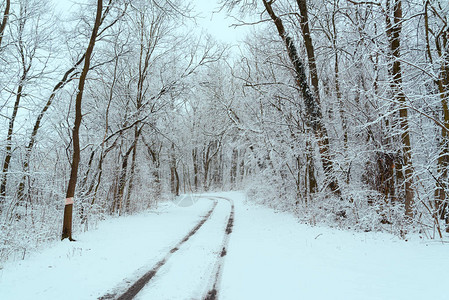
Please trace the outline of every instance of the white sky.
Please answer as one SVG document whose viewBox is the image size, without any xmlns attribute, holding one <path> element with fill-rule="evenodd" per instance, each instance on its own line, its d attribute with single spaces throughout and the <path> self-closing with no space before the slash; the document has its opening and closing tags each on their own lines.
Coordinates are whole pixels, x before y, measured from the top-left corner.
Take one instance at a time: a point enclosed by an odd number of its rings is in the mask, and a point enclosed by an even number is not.
<svg viewBox="0 0 449 300">
<path fill-rule="evenodd" d="M 244 39 L 245 35 L 248 31 L 249 27 L 245 26 L 235 28 L 230 26 L 236 21 L 232 18 L 227 16 L 225 10 L 219 11 L 218 0 L 192 0 L 195 10 L 198 15 L 196 30 L 203 30 L 209 33 L 219 41 L 233 44 L 237 44 Z M 56 7 L 57 12 L 63 14 L 78 7 L 74 3 L 86 1 L 84 0 L 52 0 Z M 192 26 L 196 26 L 193 23 L 192 21 Z"/>
<path fill-rule="evenodd" d="M 202 17 L 198 19 L 199 25 L 203 27 L 203 29 L 220 41 L 235 44 L 244 39 L 245 35 L 248 31 L 248 27 L 229 27 L 236 22 L 233 18 L 227 16 L 225 10 L 219 11 L 219 6 L 216 0 L 195 0 L 193 2 L 196 7 L 196 10 L 200 13 Z"/>
</svg>

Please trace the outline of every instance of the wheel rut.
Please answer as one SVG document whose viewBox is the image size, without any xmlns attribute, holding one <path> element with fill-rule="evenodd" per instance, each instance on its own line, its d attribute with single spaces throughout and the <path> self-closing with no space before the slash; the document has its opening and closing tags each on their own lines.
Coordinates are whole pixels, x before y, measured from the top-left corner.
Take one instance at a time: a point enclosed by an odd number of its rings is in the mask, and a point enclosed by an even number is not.
<svg viewBox="0 0 449 300">
<path fill-rule="evenodd" d="M 212 207 L 195 226 L 186 234 L 182 240 L 177 243 L 174 247 L 170 249 L 168 253 L 152 267 L 152 269 L 148 271 L 133 283 L 130 285 L 130 281 L 126 281 L 126 288 L 119 288 L 119 291 L 110 292 L 98 298 L 100 300 L 115 299 L 122 300 L 126 300 L 133 299 L 151 279 L 155 276 L 158 271 L 167 261 L 174 253 L 178 251 L 180 247 L 192 237 L 203 225 L 210 217 L 215 209 L 217 205 L 218 201 L 214 199 L 214 203 Z"/>
<path fill-rule="evenodd" d="M 227 198 L 221 197 L 213 197 L 216 199 L 223 199 L 229 201 L 231 205 L 231 209 L 225 229 L 225 233 L 221 247 L 221 250 L 218 256 L 214 267 L 213 276 L 209 284 L 209 288 L 207 294 L 202 298 L 205 300 L 213 300 L 218 299 L 219 290 L 222 274 L 223 267 L 227 253 L 227 250 L 234 223 L 234 204 L 232 200 Z"/>
</svg>

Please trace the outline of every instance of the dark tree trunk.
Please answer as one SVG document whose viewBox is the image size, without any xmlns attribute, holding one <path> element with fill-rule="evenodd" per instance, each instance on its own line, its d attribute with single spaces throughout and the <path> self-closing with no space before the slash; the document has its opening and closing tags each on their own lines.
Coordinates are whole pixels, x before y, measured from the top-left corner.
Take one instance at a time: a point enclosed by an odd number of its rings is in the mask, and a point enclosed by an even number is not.
<svg viewBox="0 0 449 300">
<path fill-rule="evenodd" d="M 129 157 L 131 153 L 135 147 L 137 141 L 135 140 L 132 145 L 128 148 L 127 152 L 123 155 L 121 169 L 119 178 L 118 183 L 117 191 L 115 195 L 114 203 L 116 203 L 115 206 L 118 206 L 119 215 L 123 214 L 123 201 L 124 201 L 123 197 L 126 185 L 128 168 L 128 163 Z"/>
<path fill-rule="evenodd" d="M 302 22 L 301 27 L 303 31 L 304 41 L 309 59 L 309 63 L 314 91 L 311 91 L 308 83 L 304 65 L 298 53 L 293 41 L 287 34 L 281 19 L 275 14 L 272 8 L 272 1 L 262 0 L 267 11 L 274 23 L 277 29 L 279 35 L 284 42 L 290 60 L 293 65 L 295 72 L 296 82 L 301 91 L 304 101 L 306 110 L 307 124 L 313 131 L 318 141 L 318 145 L 321 156 L 321 160 L 327 181 L 331 189 L 335 194 L 340 195 L 339 187 L 333 173 L 333 168 L 329 148 L 329 141 L 327 131 L 323 124 L 320 103 L 318 87 L 318 78 L 316 72 L 316 66 L 314 57 L 312 41 L 308 24 L 306 5 L 306 0 L 297 1 L 300 8 Z"/>
<path fill-rule="evenodd" d="M 132 152 L 131 165 L 130 173 L 129 178 L 130 176 L 129 181 L 126 199 L 125 202 L 125 212 L 128 213 L 130 212 L 131 196 L 133 188 L 134 182 L 135 173 L 136 159 L 137 149 L 137 145 L 135 145 Z"/>
<path fill-rule="evenodd" d="M 0 46 L 1 48 L 2 41 L 4 34 L 5 29 L 8 21 L 10 10 L 10 0 L 6 0 L 6 4 L 5 9 L 3 16 L 2 23 L 0 23 Z"/>
<path fill-rule="evenodd" d="M 198 149 L 195 147 L 192 151 L 193 169 L 194 175 L 193 173 L 194 179 L 194 185 L 195 191 L 198 191 L 199 185 L 199 175 L 198 156 Z"/>
<path fill-rule="evenodd" d="M 180 188 L 179 175 L 177 169 L 177 164 L 175 150 L 175 146 L 173 143 L 171 147 L 170 160 L 170 179 L 171 193 L 175 195 L 175 196 L 179 196 L 179 186 Z"/>
<path fill-rule="evenodd" d="M 411 157 L 411 145 L 408 121 L 408 112 L 406 98 L 402 88 L 402 77 L 400 47 L 400 37 L 403 19 L 402 18 L 402 13 L 401 0 L 394 0 L 392 13 L 393 17 L 390 20 L 390 16 L 386 16 L 387 30 L 387 35 L 389 39 L 391 55 L 392 55 L 391 73 L 393 77 L 392 84 L 392 88 L 395 100 L 398 102 L 400 118 L 399 123 L 401 129 L 402 151 L 404 175 L 405 203 L 405 215 L 410 218 L 413 216 L 414 195 L 413 184 L 413 169 Z M 391 8 L 388 6 L 388 11 L 391 12 Z M 386 5 L 390 6 L 389 0 Z"/>
<path fill-rule="evenodd" d="M 237 149 L 233 149 L 231 160 L 230 179 L 231 186 L 234 187 L 236 182 L 237 177 L 238 159 L 238 151 Z"/>
<path fill-rule="evenodd" d="M 439 77 L 437 82 L 443 113 L 444 127 L 441 132 L 440 153 L 438 160 L 438 177 L 437 186 L 435 192 L 435 208 L 440 219 L 444 219 L 446 223 L 446 231 L 449 232 L 449 220 L 448 199 L 447 195 L 448 189 L 449 150 L 449 107 L 448 103 L 449 93 L 449 30 L 446 23 L 445 28 L 446 30 L 441 29 L 435 39 L 435 44 L 438 56 L 441 62 Z M 431 31 L 428 20 L 428 6 L 430 5 L 430 1 L 426 1 L 425 8 L 425 18 L 426 36 L 428 55 L 431 62 L 433 62 L 430 49 L 429 34 Z"/>
<path fill-rule="evenodd" d="M 96 17 L 89 43 L 86 51 L 83 69 L 79 80 L 78 89 L 75 106 L 75 119 L 72 136 L 73 150 L 70 177 L 66 194 L 66 203 L 64 211 L 63 227 L 61 239 L 69 238 L 69 240 L 73 240 L 72 235 L 72 218 L 73 202 L 78 174 L 78 168 L 80 160 L 79 130 L 81 125 L 82 115 L 81 106 L 85 83 L 89 69 L 92 54 L 96 40 L 99 27 L 101 23 L 103 5 L 101 0 L 97 0 L 97 6 Z"/>
</svg>

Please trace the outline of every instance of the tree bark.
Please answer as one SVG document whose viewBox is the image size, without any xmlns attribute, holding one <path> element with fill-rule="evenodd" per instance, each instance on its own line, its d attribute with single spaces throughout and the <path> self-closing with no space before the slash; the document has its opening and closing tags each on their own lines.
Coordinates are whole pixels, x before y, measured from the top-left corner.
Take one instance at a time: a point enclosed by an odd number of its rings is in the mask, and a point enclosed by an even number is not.
<svg viewBox="0 0 449 300">
<path fill-rule="evenodd" d="M 194 175 L 193 173 L 194 179 L 194 185 L 195 191 L 198 191 L 199 185 L 199 175 L 198 156 L 198 149 L 195 147 L 192 151 L 193 169 Z"/>
<path fill-rule="evenodd" d="M 130 212 L 131 195 L 134 184 L 135 170 L 136 163 L 137 147 L 137 139 L 136 143 L 133 148 L 131 162 L 130 175 L 126 199 L 125 200 L 125 212 L 128 213 Z M 136 132 L 135 137 L 136 139 L 138 138 L 137 129 L 136 127 Z"/>
<path fill-rule="evenodd" d="M 231 162 L 230 175 L 230 183 L 232 188 L 234 188 L 236 183 L 237 176 L 238 160 L 238 150 L 234 148 L 232 152 Z"/>
<path fill-rule="evenodd" d="M 436 35 L 435 41 L 437 52 L 441 62 L 440 70 L 438 80 L 438 91 L 440 96 L 443 113 L 443 123 L 446 128 L 442 128 L 441 135 L 442 137 L 440 145 L 441 150 L 439 155 L 438 162 L 439 181 L 435 193 L 437 214 L 440 219 L 444 219 L 447 225 L 449 225 L 449 216 L 447 196 L 449 159 L 449 107 L 448 103 L 449 93 L 449 45 L 448 41 L 449 37 L 449 30 L 446 26 L 446 33 L 442 29 L 437 37 Z M 429 31 L 426 11 L 426 35 Z M 427 48 L 430 49 L 429 41 L 427 41 Z M 449 232 L 449 226 L 447 226 L 446 231 Z M 430 51 L 429 49 L 429 55 L 432 62 Z M 430 2 L 426 2 L 426 10 L 428 3 Z"/>
<path fill-rule="evenodd" d="M 136 146 L 137 140 L 134 140 L 133 144 L 131 145 L 123 156 L 121 169 L 120 176 L 118 181 L 118 185 L 117 192 L 115 196 L 115 201 L 114 201 L 118 206 L 119 215 L 121 215 L 123 211 L 123 196 L 126 185 L 127 178 L 128 164 L 128 160 L 131 153 L 134 149 Z"/>
<path fill-rule="evenodd" d="M 410 219 L 413 215 L 414 196 L 413 183 L 413 169 L 411 155 L 411 145 L 408 121 L 408 112 L 405 95 L 402 88 L 402 74 L 400 58 L 400 36 L 402 28 L 402 13 L 401 0 L 394 0 L 393 7 L 393 17 L 391 20 L 389 15 L 386 16 L 387 30 L 387 35 L 389 39 L 390 49 L 392 56 L 391 73 L 393 77 L 392 84 L 392 88 L 395 100 L 399 103 L 400 107 L 399 110 L 400 118 L 399 123 L 401 130 L 402 150 L 403 160 L 405 196 L 405 215 Z M 388 11 L 391 11 L 389 0 L 387 2 Z"/>
<path fill-rule="evenodd" d="M 179 179 L 179 175 L 177 169 L 177 163 L 176 159 L 175 146 L 173 142 L 171 147 L 170 154 L 170 181 L 171 193 L 175 195 L 175 196 L 179 196 L 179 185 L 180 187 Z"/>
<path fill-rule="evenodd" d="M 336 95 L 342 127 L 343 132 L 343 136 L 344 148 L 347 149 L 348 138 L 347 123 L 342 95 L 340 84 L 339 60 L 339 53 L 337 47 L 337 27 L 335 18 L 336 12 L 334 12 L 332 16 L 332 25 L 333 33 L 331 43 L 332 41 L 332 47 L 335 54 L 334 61 L 335 83 L 335 89 Z M 337 9 L 339 8 L 334 8 Z"/>
<path fill-rule="evenodd" d="M 322 115 L 321 111 L 318 87 L 318 78 L 316 72 L 316 67 L 311 36 L 308 24 L 308 20 L 305 0 L 297 1 L 300 6 L 301 18 L 302 18 L 301 27 L 303 31 L 304 40 L 309 58 L 309 67 L 311 71 L 312 81 L 315 91 L 311 91 L 308 83 L 304 65 L 298 53 L 293 41 L 286 32 L 281 19 L 274 12 L 272 6 L 273 1 L 262 0 L 266 10 L 273 21 L 277 29 L 279 35 L 284 42 L 289 58 L 294 67 L 295 72 L 296 82 L 301 91 L 304 101 L 306 110 L 307 124 L 313 131 L 318 141 L 318 145 L 321 156 L 321 160 L 326 178 L 332 191 L 339 196 L 340 192 L 338 184 L 333 174 L 333 168 L 329 150 L 329 141 L 327 131 L 322 122 Z"/>
<path fill-rule="evenodd" d="M 147 149 L 147 151 L 150 157 L 151 157 L 153 170 L 152 173 L 154 181 L 153 188 L 156 198 L 158 198 L 161 196 L 162 192 L 160 173 L 160 154 L 162 147 L 162 142 L 160 145 L 159 149 L 154 149 L 153 151 L 153 146 L 149 145 L 146 141 L 144 135 L 142 135 L 142 140 Z"/>
<path fill-rule="evenodd" d="M 66 203 L 64 211 L 63 227 L 61 239 L 67 238 L 72 241 L 72 220 L 73 202 L 78 174 L 78 168 L 80 160 L 80 154 L 79 133 L 82 117 L 82 112 L 81 107 L 85 83 L 89 69 L 92 54 L 95 44 L 98 32 L 102 19 L 102 13 L 103 5 L 102 0 L 97 0 L 97 6 L 96 17 L 89 43 L 85 53 L 85 57 L 83 69 L 79 80 L 78 89 L 75 106 L 75 119 L 72 136 L 73 148 L 73 152 L 70 176 L 66 194 Z"/>
<path fill-rule="evenodd" d="M 10 0 L 6 0 L 6 4 L 5 9 L 3 16 L 2 23 L 0 23 L 0 46 L 1 48 L 2 41 L 4 34 L 5 29 L 8 21 L 10 9 Z"/>
</svg>

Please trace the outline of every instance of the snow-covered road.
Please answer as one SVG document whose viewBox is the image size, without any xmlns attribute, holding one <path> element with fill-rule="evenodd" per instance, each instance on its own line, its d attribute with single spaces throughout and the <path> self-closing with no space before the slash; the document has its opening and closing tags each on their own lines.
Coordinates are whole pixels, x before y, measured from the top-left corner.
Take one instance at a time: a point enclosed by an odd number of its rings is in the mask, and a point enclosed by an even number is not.
<svg viewBox="0 0 449 300">
<path fill-rule="evenodd" d="M 294 216 L 247 203 L 242 193 L 232 192 L 205 196 L 190 205 L 161 204 L 158 209 L 135 216 L 124 217 L 105 221 L 97 229 L 77 236 L 77 243 L 63 242 L 55 243 L 39 253 L 35 253 L 23 261 L 7 263 L 0 271 L 0 299 L 96 299 L 111 293 L 117 297 L 162 260 L 163 263 L 135 299 L 202 299 L 216 283 L 219 299 L 445 299 L 449 299 L 449 294 L 443 286 L 449 277 L 449 247 L 440 243 L 417 240 L 405 242 L 387 234 L 363 233 L 336 230 L 325 227 L 312 227 L 298 223 Z M 228 230 L 231 213 L 231 200 L 236 205 L 232 233 Z M 185 241 L 185 236 L 207 216 L 203 224 Z M 213 207 L 215 201 L 217 205 L 208 218 L 208 213 Z M 222 247 L 226 247 L 225 256 Z"/>
<path fill-rule="evenodd" d="M 191 237 L 188 241 L 180 246 L 178 251 L 174 254 L 160 270 L 152 281 L 139 293 L 135 299 L 205 299 L 213 288 L 215 282 L 216 274 L 219 270 L 226 235 L 226 229 L 229 219 L 231 211 L 231 203 L 225 199 L 221 198 L 218 202 L 217 206 L 213 213 L 196 234 Z"/>
</svg>

